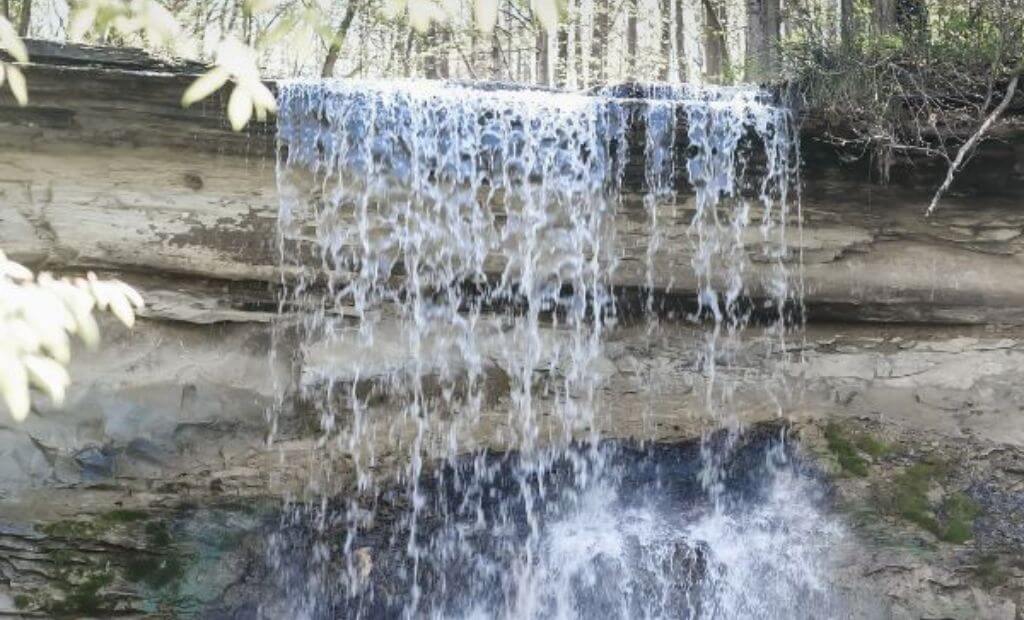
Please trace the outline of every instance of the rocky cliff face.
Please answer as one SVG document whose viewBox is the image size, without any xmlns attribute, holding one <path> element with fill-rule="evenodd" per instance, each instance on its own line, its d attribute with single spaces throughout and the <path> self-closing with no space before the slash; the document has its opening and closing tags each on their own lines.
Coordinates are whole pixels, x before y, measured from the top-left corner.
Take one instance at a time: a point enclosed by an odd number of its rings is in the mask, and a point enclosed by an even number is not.
<svg viewBox="0 0 1024 620">
<path fill-rule="evenodd" d="M 90 269 L 113 273 L 139 288 L 150 305 L 132 333 L 104 324 L 104 348 L 97 356 L 76 355 L 68 404 L 58 412 L 40 400 L 25 425 L 0 424 L 0 613 L 85 614 L 203 609 L 236 590 L 284 492 L 300 492 L 319 449 L 316 418 L 297 400 L 267 448 L 267 412 L 291 380 L 289 340 L 272 337 L 269 321 L 276 313 L 276 195 L 273 126 L 256 124 L 244 135 L 228 131 L 218 100 L 185 111 L 177 104 L 196 67 L 159 63 L 143 55 L 38 43 L 31 50 L 36 63 L 26 69 L 33 103 L 25 110 L 0 101 L 0 248 L 37 269 L 74 272 Z M 982 156 L 933 219 L 922 217 L 929 194 L 916 172 L 883 189 L 869 184 L 859 168 L 828 160 L 824 150 L 807 149 L 802 231 L 793 234 L 793 265 L 801 258 L 808 330 L 766 366 L 756 338 L 744 344 L 751 365 L 736 365 L 737 400 L 750 424 L 774 420 L 781 407 L 801 444 L 833 481 L 837 503 L 862 542 L 844 567 L 851 588 L 882 593 L 887 613 L 898 617 L 1016 618 L 1024 607 L 1024 504 L 1024 389 L 1018 380 L 1024 361 L 1024 192 L 1024 155 L 999 144 L 991 157 Z M 599 361 L 602 405 L 612 412 L 603 434 L 623 438 L 650 433 L 667 443 L 689 440 L 710 422 L 697 415 L 702 383 L 691 358 L 700 332 L 667 310 L 653 339 L 647 326 L 624 326 L 611 337 Z M 649 227 L 639 201 L 628 197 L 615 223 L 624 254 L 616 283 L 626 293 L 644 284 Z M 669 309 L 688 302 L 690 256 L 662 251 L 654 256 L 654 280 Z M 494 432 L 474 439 L 500 451 L 509 383 L 497 367 L 487 369 L 486 408 Z M 684 190 L 679 203 L 662 208 L 662 247 L 681 247 L 693 205 Z M 311 374 L 321 362 L 340 368 L 368 351 L 313 351 L 306 363 Z M 403 362 L 401 351 L 382 345 L 372 352 L 381 377 Z M 765 403 L 760 384 L 781 379 L 790 387 L 783 403 Z M 993 193 L 988 181 L 995 160 L 1005 180 Z M 381 443 L 382 468 L 400 458 Z"/>
<path fill-rule="evenodd" d="M 263 284 L 277 281 L 274 227 L 277 209 L 273 124 L 254 124 L 243 134 L 231 133 L 221 113 L 224 102 L 213 99 L 189 109 L 179 107 L 180 95 L 197 68 L 159 63 L 142 56 L 76 47 L 36 44 L 38 63 L 25 69 L 34 90 L 29 108 L 1 107 L 0 186 L 4 199 L 0 212 L 0 243 L 14 258 L 39 266 L 64 269 L 107 269 L 144 277 L 183 276 L 174 286 L 196 297 L 207 284 L 233 287 L 232 299 L 221 304 L 249 307 L 267 302 Z M 895 171 L 891 187 L 872 186 L 862 165 L 841 163 L 810 128 L 805 131 L 803 230 L 790 238 L 794 263 L 801 253 L 804 261 L 805 302 L 813 320 L 868 320 L 902 322 L 1022 324 L 1020 282 L 1024 269 L 1020 254 L 1022 222 L 1018 214 L 1024 181 L 1024 161 L 1012 135 L 982 151 L 936 215 L 926 220 L 922 215 L 939 170 L 925 166 Z M 685 189 L 678 204 L 663 206 L 659 219 L 664 249 L 654 256 L 654 284 L 685 295 L 691 290 L 689 255 L 678 251 L 694 207 Z M 620 286 L 644 285 L 649 231 L 641 203 L 627 196 L 616 224 L 624 254 L 616 279 Z M 632 125 L 630 140 L 643 141 L 643 124 Z M 642 178 L 627 179 L 627 186 L 642 186 Z"/>
</svg>

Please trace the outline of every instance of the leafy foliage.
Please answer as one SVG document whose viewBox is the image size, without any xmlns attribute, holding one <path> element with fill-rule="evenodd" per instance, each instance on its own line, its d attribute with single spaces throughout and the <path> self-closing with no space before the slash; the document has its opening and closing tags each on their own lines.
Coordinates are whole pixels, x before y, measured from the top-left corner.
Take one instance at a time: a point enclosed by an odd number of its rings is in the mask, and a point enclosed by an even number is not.
<svg viewBox="0 0 1024 620">
<path fill-rule="evenodd" d="M 99 340 L 99 330 L 93 314 L 93 309 L 108 310 L 129 328 L 134 324 L 135 311 L 144 307 L 142 297 L 130 286 L 115 280 L 99 280 L 90 272 L 86 278 L 55 278 L 46 272 L 35 276 L 25 267 L 9 259 L 0 251 L 0 396 L 15 421 L 24 420 L 30 409 L 30 387 L 36 387 L 50 397 L 56 405 L 62 404 L 70 378 L 66 369 L 71 354 L 70 336 L 77 336 L 87 347 L 95 347 Z"/>
<path fill-rule="evenodd" d="M 258 120 L 265 120 L 267 113 L 276 112 L 276 102 L 273 94 L 260 80 L 255 58 L 251 49 L 231 37 L 222 42 L 217 55 L 217 64 L 208 72 L 196 80 L 183 94 L 182 105 L 187 106 L 205 98 L 220 88 L 230 79 L 236 83 L 229 99 L 227 111 L 229 120 L 234 130 L 239 131 L 247 125 L 254 112 Z"/>
<path fill-rule="evenodd" d="M 977 142 L 999 120 L 1001 103 L 1013 99 L 1018 77 L 1024 70 L 1024 0 L 979 0 L 971 3 L 959 0 L 907 1 L 898 4 L 914 8 L 898 14 L 892 23 L 881 22 L 871 10 L 876 3 L 857 0 L 842 38 L 820 36 L 821 26 L 817 18 L 809 18 L 793 27 L 782 49 L 788 73 L 800 86 L 810 105 L 832 130 L 833 142 L 849 151 L 872 156 L 882 182 L 888 181 L 890 170 L 897 163 L 923 157 L 944 161 L 953 173 L 963 166 Z"/>
<path fill-rule="evenodd" d="M 0 15 L 0 50 L 4 51 L 18 63 L 25 63 L 29 61 L 27 50 L 24 44 L 18 36 L 13 26 L 4 16 Z M 6 82 L 18 103 L 23 106 L 27 104 L 28 99 L 26 82 L 23 74 L 16 64 L 0 61 L 0 88 Z"/>
<path fill-rule="evenodd" d="M 161 4 L 155 0 L 78 0 L 74 5 L 74 9 L 68 33 L 72 39 L 79 40 L 91 33 L 102 39 L 114 32 L 124 36 L 139 33 L 150 46 L 180 54 L 187 54 L 192 48 L 174 16 Z"/>
</svg>

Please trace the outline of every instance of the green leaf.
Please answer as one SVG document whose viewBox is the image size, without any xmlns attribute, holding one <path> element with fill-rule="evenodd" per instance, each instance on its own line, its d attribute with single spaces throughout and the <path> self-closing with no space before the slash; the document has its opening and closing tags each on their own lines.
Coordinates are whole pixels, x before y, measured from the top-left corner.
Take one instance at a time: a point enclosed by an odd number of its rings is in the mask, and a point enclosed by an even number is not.
<svg viewBox="0 0 1024 620">
<path fill-rule="evenodd" d="M 175 41 L 181 34 L 181 28 L 171 12 L 157 2 L 150 0 L 139 11 L 147 36 L 154 45 L 165 46 Z"/>
<path fill-rule="evenodd" d="M 272 92 L 263 83 L 258 80 L 245 80 L 241 85 L 246 89 L 256 107 L 271 112 L 276 112 L 277 108 L 276 101 Z"/>
<path fill-rule="evenodd" d="M 87 272 L 87 282 L 89 291 L 95 300 L 97 305 L 101 310 L 105 310 L 109 305 L 110 301 L 110 297 L 109 293 L 102 282 L 97 278 L 93 272 Z"/>
<path fill-rule="evenodd" d="M 9 64 L 6 68 L 7 79 L 11 92 L 21 107 L 25 107 L 28 102 L 27 86 L 24 76 L 18 67 Z"/>
<path fill-rule="evenodd" d="M 252 98 L 246 89 L 236 85 L 231 94 L 228 104 L 227 113 L 230 124 L 235 131 L 239 131 L 247 125 L 253 113 L 253 103 Z"/>
<path fill-rule="evenodd" d="M 119 291 L 112 291 L 110 297 L 110 310 L 126 327 L 131 328 L 134 324 L 135 319 L 134 312 L 130 303 L 126 297 Z"/>
<path fill-rule="evenodd" d="M 7 259 L 0 253 L 0 274 L 15 281 L 32 281 L 33 275 L 30 270 L 18 263 Z"/>
<path fill-rule="evenodd" d="M 137 309 L 142 309 L 145 307 L 145 303 L 141 295 L 132 287 L 118 280 L 115 280 L 111 283 L 116 286 L 128 300 Z"/>
<path fill-rule="evenodd" d="M 23 320 L 17 319 L 8 319 L 5 336 L 8 340 L 8 343 L 13 349 L 22 353 L 33 353 L 39 350 L 41 343 L 38 336 L 33 328 Z"/>
<path fill-rule="evenodd" d="M 258 70 L 256 62 L 255 52 L 252 48 L 233 37 L 228 36 L 219 43 L 216 54 L 217 64 L 226 70 L 236 79 L 247 77 L 258 77 Z"/>
<path fill-rule="evenodd" d="M 39 388 L 51 398 L 55 405 L 59 406 L 63 404 L 67 387 L 70 382 L 70 378 L 65 368 L 60 364 L 48 358 L 31 355 L 23 358 L 24 367 L 32 384 Z"/>
<path fill-rule="evenodd" d="M 0 350 L 0 393 L 14 420 L 19 422 L 25 419 L 30 409 L 30 402 L 27 373 L 21 359 L 8 350 Z"/>
<path fill-rule="evenodd" d="M 27 49 L 11 23 L 4 17 L 0 15 L 0 47 L 7 50 L 8 52 L 15 61 L 25 63 L 29 61 Z"/>
<path fill-rule="evenodd" d="M 221 67 L 215 67 L 198 78 L 187 88 L 182 97 L 182 106 L 187 107 L 196 102 L 204 99 L 224 85 L 229 78 L 228 71 Z"/>
</svg>

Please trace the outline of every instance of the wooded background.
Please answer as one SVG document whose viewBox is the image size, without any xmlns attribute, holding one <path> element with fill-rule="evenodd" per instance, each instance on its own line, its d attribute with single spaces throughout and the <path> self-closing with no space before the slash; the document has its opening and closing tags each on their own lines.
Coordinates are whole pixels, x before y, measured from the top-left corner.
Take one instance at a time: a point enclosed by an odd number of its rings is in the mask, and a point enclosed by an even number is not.
<svg viewBox="0 0 1024 620">
<path fill-rule="evenodd" d="M 264 11 L 252 11 L 253 5 L 267 0 L 163 0 L 164 4 L 200 44 L 199 59 L 212 57 L 216 43 L 228 33 L 251 45 L 274 35 L 297 10 L 318 11 L 324 22 L 322 29 L 311 28 L 302 45 L 285 42 L 261 46 L 261 62 L 268 76 L 409 77 L 504 80 L 580 89 L 604 83 L 628 80 L 650 81 L 731 82 L 769 79 L 780 72 L 784 42 L 809 41 L 850 45 L 867 35 L 874 37 L 926 32 L 928 28 L 929 0 L 557 0 L 561 19 L 554 33 L 542 28 L 536 4 L 525 0 L 497 0 L 498 26 L 490 33 L 481 33 L 474 23 L 474 1 L 440 0 L 437 5 L 448 17 L 421 33 L 410 26 L 409 14 L 393 0 L 282 0 Z M 2 0 L 2 9 L 23 36 L 56 39 L 67 38 L 71 10 L 66 0 Z M 113 33 L 92 33 L 92 42 L 117 45 L 139 43 Z M 983 4 L 1014 4 L 1016 0 L 949 0 L 969 12 Z"/>
</svg>

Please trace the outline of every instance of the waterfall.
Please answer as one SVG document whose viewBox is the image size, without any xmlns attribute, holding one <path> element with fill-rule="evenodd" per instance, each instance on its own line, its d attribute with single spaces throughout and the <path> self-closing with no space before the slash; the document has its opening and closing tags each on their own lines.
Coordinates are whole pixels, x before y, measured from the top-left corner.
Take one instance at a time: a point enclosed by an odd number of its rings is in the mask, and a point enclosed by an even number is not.
<svg viewBox="0 0 1024 620">
<path fill-rule="evenodd" d="M 308 485 L 289 500 L 291 508 L 271 548 L 288 593 L 287 612 L 298 617 L 401 615 L 408 617 L 570 617 L 581 612 L 579 591 L 604 601 L 595 580 L 601 575 L 628 590 L 611 589 L 618 617 L 691 616 L 712 608 L 731 582 L 714 579 L 706 552 L 674 535 L 654 535 L 671 526 L 654 511 L 612 509 L 616 492 L 639 457 L 621 444 L 602 441 L 602 430 L 614 426 L 616 412 L 601 404 L 605 337 L 621 317 L 616 291 L 621 256 L 616 223 L 625 195 L 640 192 L 650 227 L 643 282 L 649 339 L 657 332 L 655 289 L 671 290 L 676 277 L 658 266 L 664 252 L 690 255 L 697 302 L 689 318 L 705 328 L 698 366 L 713 427 L 731 430 L 704 437 L 700 467 L 688 473 L 719 503 L 740 426 L 731 408 L 732 379 L 718 370 L 731 364 L 742 332 L 755 313 L 764 315 L 769 352 L 785 345 L 786 309 L 794 302 L 786 235 L 797 140 L 789 112 L 758 89 L 657 86 L 641 92 L 578 94 L 408 81 L 294 81 L 280 90 L 278 182 L 281 199 L 278 232 L 283 293 L 276 338 L 296 343 L 294 386 L 281 386 L 281 411 L 289 405 L 317 416 Z M 686 247 L 672 247 L 660 236 L 659 213 L 691 195 Z M 302 571 L 291 570 L 289 527 L 311 523 L 314 538 Z M 643 165 L 642 187 L 631 186 L 630 166 Z M 367 579 L 371 570 L 390 574 L 390 584 Z M 751 278 L 751 260 L 769 266 Z M 562 562 L 571 555 L 587 565 L 574 568 Z M 290 422 L 278 411 L 274 430 Z M 594 555 L 593 544 L 611 546 Z"/>
</svg>

